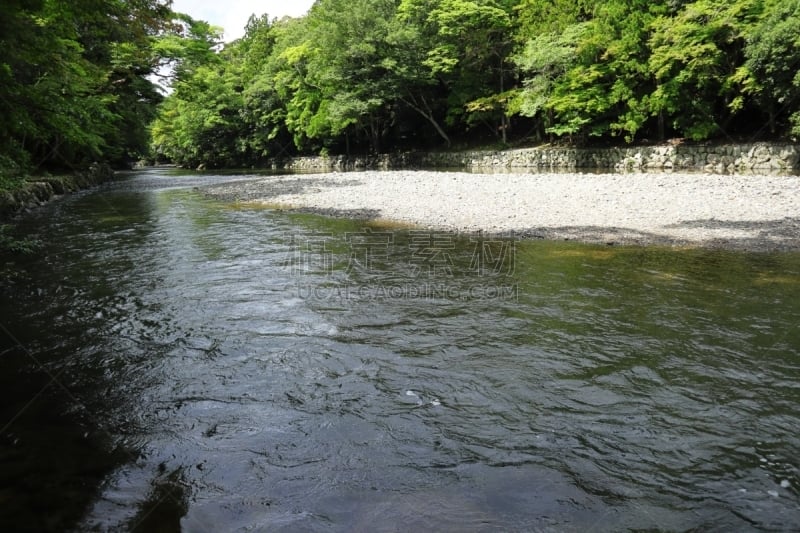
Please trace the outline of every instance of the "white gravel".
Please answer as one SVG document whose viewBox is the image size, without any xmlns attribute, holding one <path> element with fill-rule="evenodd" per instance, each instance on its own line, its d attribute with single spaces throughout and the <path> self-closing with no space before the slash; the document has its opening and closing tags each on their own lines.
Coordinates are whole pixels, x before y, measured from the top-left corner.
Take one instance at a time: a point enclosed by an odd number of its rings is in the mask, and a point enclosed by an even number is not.
<svg viewBox="0 0 800 533">
<path fill-rule="evenodd" d="M 746 249 L 800 249 L 800 176 L 719 175 L 666 173 L 640 174 L 486 174 L 419 171 L 365 172 L 272 176 L 208 188 L 207 193 L 220 198 L 314 211 L 329 215 L 376 219 L 465 232 L 516 232 L 533 237 L 564 238 L 596 242 L 689 244 Z"/>
</svg>

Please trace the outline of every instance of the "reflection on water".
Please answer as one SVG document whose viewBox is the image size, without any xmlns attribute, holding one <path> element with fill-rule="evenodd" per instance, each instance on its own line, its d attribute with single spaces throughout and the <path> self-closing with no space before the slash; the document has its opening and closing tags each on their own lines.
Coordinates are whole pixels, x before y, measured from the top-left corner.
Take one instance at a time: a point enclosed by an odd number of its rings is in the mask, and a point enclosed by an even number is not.
<svg viewBox="0 0 800 533">
<path fill-rule="evenodd" d="M 510 236 L 475 238 L 371 226 L 360 222 L 215 204 L 190 188 L 210 178 L 174 177 L 151 171 L 50 206 L 26 220 L 21 231 L 38 234 L 45 247 L 32 257 L 12 258 L 17 273 L 3 281 L 1 340 L 0 525 L 6 530 L 116 529 L 146 531 L 288 531 L 505 530 L 602 531 L 636 529 L 789 530 L 800 522 L 800 436 L 800 257 L 715 251 L 603 247 L 515 240 Z"/>
</svg>

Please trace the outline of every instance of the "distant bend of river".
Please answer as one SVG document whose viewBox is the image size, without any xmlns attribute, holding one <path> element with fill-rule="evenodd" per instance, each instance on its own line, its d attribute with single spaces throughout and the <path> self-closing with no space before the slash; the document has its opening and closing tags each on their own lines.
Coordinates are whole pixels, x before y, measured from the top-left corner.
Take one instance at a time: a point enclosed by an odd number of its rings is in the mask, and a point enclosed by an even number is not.
<svg viewBox="0 0 800 533">
<path fill-rule="evenodd" d="M 420 229 L 412 231 L 320 216 L 241 207 L 208 199 L 192 187 L 230 178 L 149 169 L 39 209 L 19 223 L 18 234 L 38 237 L 42 246 L 30 256 L 3 256 L 0 307 L 0 529 L 7 531 L 117 530 L 130 531 L 601 531 L 644 530 L 791 531 L 800 523 L 800 254 L 751 254 L 714 250 L 592 246 L 561 242 L 521 241 L 509 236 L 468 237 Z"/>
</svg>

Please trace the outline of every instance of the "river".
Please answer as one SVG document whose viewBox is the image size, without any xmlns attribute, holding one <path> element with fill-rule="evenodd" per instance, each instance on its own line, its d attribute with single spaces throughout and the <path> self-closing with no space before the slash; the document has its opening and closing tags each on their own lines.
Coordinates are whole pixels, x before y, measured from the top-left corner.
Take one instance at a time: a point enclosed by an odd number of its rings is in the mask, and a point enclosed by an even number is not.
<svg viewBox="0 0 800 533">
<path fill-rule="evenodd" d="M 513 235 L 465 236 L 227 204 L 207 198 L 194 187 L 240 177 L 185 174 L 149 169 L 43 207 L 19 222 L 18 235 L 38 237 L 42 244 L 32 255 L 0 257 L 3 278 L 0 305 L 0 529 L 7 531 L 117 530 L 124 531 L 447 531 L 794 530 L 800 522 L 800 253 L 756 254 L 717 250 L 602 246 L 516 239 Z"/>
</svg>

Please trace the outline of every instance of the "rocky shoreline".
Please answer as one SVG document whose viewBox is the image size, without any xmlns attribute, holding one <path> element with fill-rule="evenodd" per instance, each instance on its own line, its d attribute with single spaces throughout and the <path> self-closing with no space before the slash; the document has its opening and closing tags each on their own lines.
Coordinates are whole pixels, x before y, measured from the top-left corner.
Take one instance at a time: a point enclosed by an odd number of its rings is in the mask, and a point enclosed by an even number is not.
<svg viewBox="0 0 800 533">
<path fill-rule="evenodd" d="M 800 251 L 800 176 L 732 175 L 645 173 L 625 174 L 541 173 L 487 174 L 456 172 L 402 171 L 388 172 L 367 171 L 358 172 L 271 176 L 205 187 L 205 194 L 220 200 L 317 213 L 332 216 L 389 222 L 466 233 L 480 232 L 512 234 L 529 238 L 564 239 L 607 244 L 659 244 L 675 246 L 696 246 L 754 251 Z"/>
<path fill-rule="evenodd" d="M 63 195 L 98 185 L 113 178 L 115 172 L 107 165 L 95 163 L 86 170 L 68 175 L 48 176 L 38 176 L 29 178 L 19 189 L 0 191 L 0 221 L 9 219 L 21 213 L 44 204 Z"/>
<path fill-rule="evenodd" d="M 442 152 L 408 152 L 362 156 L 334 156 L 300 157 L 273 160 L 268 166 L 277 170 L 305 171 L 394 170 L 444 168 L 456 168 L 486 171 L 575 171 L 583 169 L 632 172 L 677 171 L 689 171 L 716 174 L 746 173 L 757 174 L 783 174 L 800 173 L 800 145 L 791 143 L 695 144 L 674 142 L 665 144 L 603 148 L 576 148 L 545 145 L 531 148 Z"/>
</svg>

